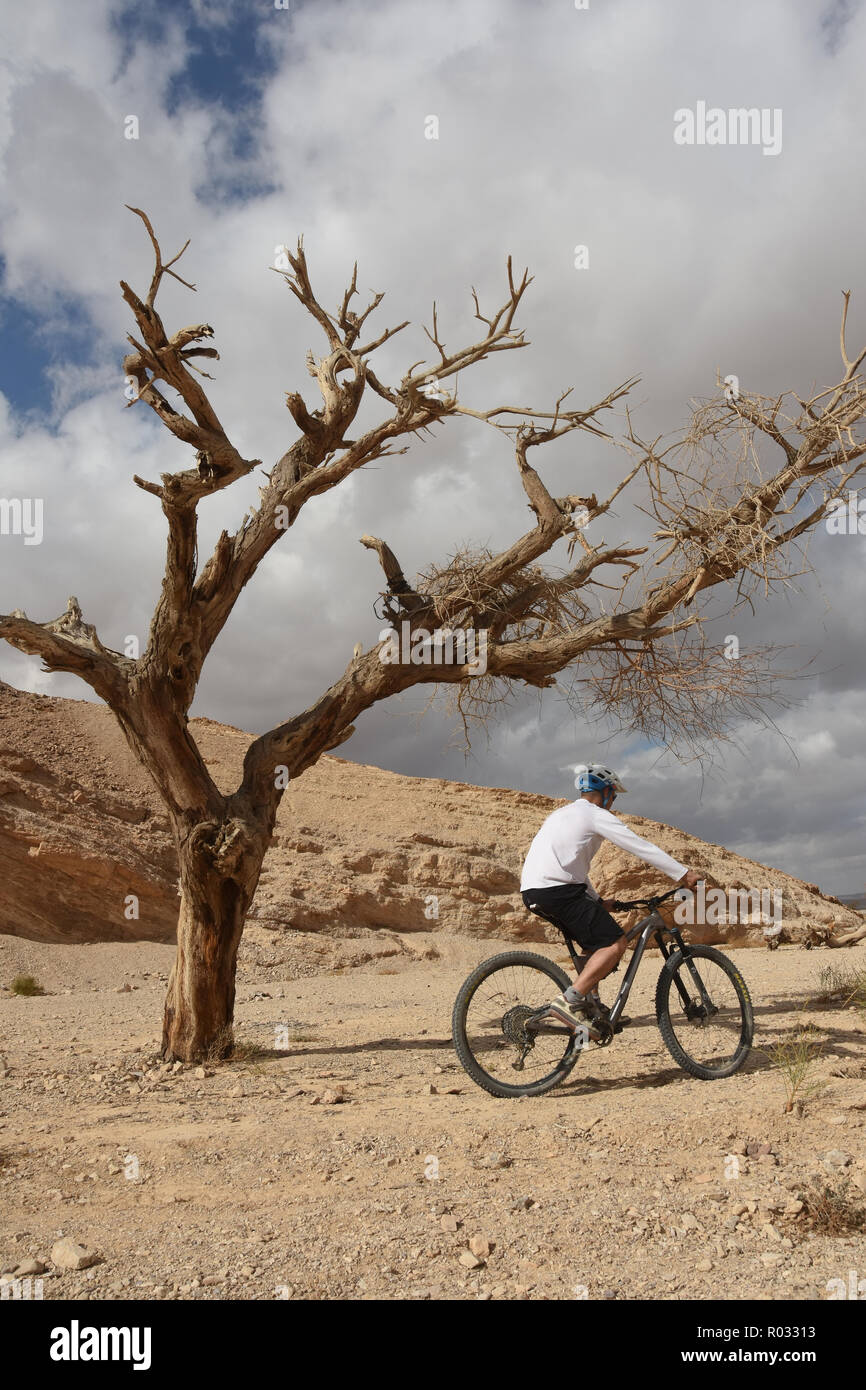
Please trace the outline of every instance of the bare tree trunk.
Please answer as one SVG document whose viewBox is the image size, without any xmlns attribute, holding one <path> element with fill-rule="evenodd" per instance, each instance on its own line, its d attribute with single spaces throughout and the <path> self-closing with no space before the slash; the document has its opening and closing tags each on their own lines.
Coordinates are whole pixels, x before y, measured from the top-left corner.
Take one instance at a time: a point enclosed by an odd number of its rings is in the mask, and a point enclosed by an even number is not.
<svg viewBox="0 0 866 1390">
<path fill-rule="evenodd" d="M 266 829 L 228 819 L 219 824 L 202 821 L 179 847 L 181 901 L 177 937 L 177 952 L 168 985 L 163 1021 L 162 1052 L 164 1060 L 199 1061 L 228 1056 L 232 1052 L 236 959 L 245 919 L 257 886 L 263 858 L 270 839 Z"/>
</svg>

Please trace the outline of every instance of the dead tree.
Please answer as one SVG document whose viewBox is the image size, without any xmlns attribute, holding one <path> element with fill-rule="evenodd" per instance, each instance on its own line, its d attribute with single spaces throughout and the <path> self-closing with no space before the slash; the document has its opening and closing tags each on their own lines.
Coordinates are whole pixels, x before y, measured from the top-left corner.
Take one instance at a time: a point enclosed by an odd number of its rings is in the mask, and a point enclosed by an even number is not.
<svg viewBox="0 0 866 1390">
<path fill-rule="evenodd" d="M 355 719 L 375 703 L 418 684 L 451 687 L 464 714 L 483 712 L 512 684 L 549 688 L 565 670 L 588 684 L 593 698 L 623 712 L 632 727 L 651 727 L 661 710 L 672 726 L 710 728 L 700 711 L 726 669 L 713 652 L 693 639 L 702 622 L 701 594 L 756 578 L 776 583 L 784 554 L 815 525 L 863 466 L 866 444 L 855 433 L 866 408 L 859 358 L 849 359 L 842 325 L 843 376 L 833 388 L 784 416 L 782 403 L 754 395 L 715 400 L 695 412 L 691 433 L 663 449 L 628 433 L 634 457 L 623 481 L 601 502 L 592 490 L 555 498 L 530 460 L 532 451 L 575 430 L 607 438 L 599 419 L 627 394 L 634 381 L 625 381 L 593 405 L 571 410 L 566 391 L 548 412 L 504 404 L 474 411 L 457 396 L 458 375 L 494 354 L 527 346 L 514 320 L 531 277 L 515 278 L 509 259 L 505 302 L 488 318 L 473 291 L 480 338 L 452 352 L 442 340 L 435 307 L 429 336 L 435 360 L 414 363 L 396 385 L 382 380 L 370 364 L 373 353 L 407 324 L 368 335 L 367 322 L 383 295 L 356 313 L 357 265 L 337 311 L 328 313 L 313 291 L 302 240 L 280 274 L 325 337 L 326 355 L 306 358 L 321 401 L 311 408 L 295 390 L 285 398 L 298 434 L 264 479 L 259 506 L 198 565 L 197 503 L 262 466 L 237 452 L 208 398 L 195 359 L 218 357 L 207 323 L 168 333 L 154 304 L 164 275 L 181 278 L 166 261 L 147 215 L 135 208 L 152 242 L 156 266 L 145 299 L 120 282 L 138 328 L 123 368 L 138 384 L 137 400 L 153 410 L 171 434 L 194 452 L 193 466 L 136 484 L 159 501 L 168 525 L 165 572 L 144 653 L 136 660 L 105 647 L 73 598 L 61 618 L 40 624 L 18 610 L 0 618 L 0 635 L 23 652 L 40 655 L 47 670 L 75 672 L 109 705 L 166 806 L 178 855 L 180 899 L 176 959 L 167 990 L 162 1045 L 165 1059 L 197 1060 L 209 1052 L 231 1053 L 237 949 L 286 784 L 351 736 Z M 383 566 L 387 617 L 412 632 L 471 627 L 487 636 L 487 666 L 382 661 L 382 643 L 358 654 L 313 704 L 251 742 L 239 786 L 229 794 L 220 793 L 189 730 L 188 714 L 206 657 L 245 587 L 306 505 L 374 460 L 407 453 L 408 442 L 457 415 L 474 416 L 510 439 L 533 524 L 501 551 L 462 552 L 410 582 L 384 539 L 363 537 Z M 664 553 L 653 559 L 645 546 L 590 544 L 583 533 L 640 473 L 660 522 Z M 349 439 L 362 398 L 373 394 L 382 402 L 381 422 Z M 541 562 L 565 538 L 569 565 L 558 573 Z M 778 466 L 766 469 L 757 445 L 763 438 L 780 451 Z M 727 436 L 739 440 L 739 466 L 731 467 Z"/>
<path fill-rule="evenodd" d="M 825 945 L 834 948 L 851 946 L 862 940 L 866 939 L 866 922 L 863 925 L 848 932 L 834 937 L 832 934 L 828 935 Z"/>
</svg>

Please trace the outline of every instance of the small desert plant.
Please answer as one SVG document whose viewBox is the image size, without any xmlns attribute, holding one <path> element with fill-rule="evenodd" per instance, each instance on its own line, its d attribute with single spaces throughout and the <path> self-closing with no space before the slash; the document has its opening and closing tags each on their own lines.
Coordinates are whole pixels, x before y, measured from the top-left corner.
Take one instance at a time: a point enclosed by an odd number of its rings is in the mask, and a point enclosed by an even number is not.
<svg viewBox="0 0 866 1390">
<path fill-rule="evenodd" d="M 266 1064 L 273 1058 L 275 1050 L 273 1040 L 266 1044 L 252 1039 L 235 1039 L 234 1046 L 229 1056 L 222 1058 L 223 1064 L 239 1065 L 244 1066 L 256 1074 L 260 1074 L 267 1070 Z M 289 1034 L 289 1040 L 295 1040 Z"/>
<path fill-rule="evenodd" d="M 222 1033 L 206 1056 L 206 1065 L 217 1066 L 243 1066 L 258 1075 L 268 1070 L 267 1064 L 283 1053 L 289 1043 L 321 1042 L 319 1035 L 297 1028 L 291 1032 L 285 1031 L 277 1042 L 272 1034 L 266 1034 L 267 1041 L 258 1041 L 254 1039 L 240 1039 L 234 1035 L 230 1050 L 226 1050 Z"/>
<path fill-rule="evenodd" d="M 859 1009 L 866 1010 L 866 968 L 862 967 L 851 971 L 852 984 L 850 1000 L 849 1002 Z"/>
<path fill-rule="evenodd" d="M 827 1181 L 813 1180 L 809 1187 L 798 1194 L 798 1199 L 803 1202 L 803 1209 L 798 1220 L 817 1233 L 832 1236 L 839 1236 L 866 1230 L 866 1206 L 858 1193 L 854 1192 L 848 1179 L 843 1179 L 835 1184 Z"/>
<path fill-rule="evenodd" d="M 234 1059 L 237 1053 L 237 1045 L 234 1039 L 234 1029 L 229 1025 L 225 1025 L 216 1033 L 210 1046 L 204 1056 L 204 1065 L 216 1066 Z"/>
<path fill-rule="evenodd" d="M 859 1008 L 866 1008 L 866 969 L 840 963 L 823 966 L 819 973 L 819 992 L 816 1002 L 843 1008 L 853 1005 Z"/>
<path fill-rule="evenodd" d="M 33 976 L 29 975 L 18 975 L 12 982 L 10 989 L 12 993 L 21 996 L 40 996 L 45 994 L 45 990 Z"/>
<path fill-rule="evenodd" d="M 766 1054 L 774 1068 L 780 1073 L 785 1087 L 786 1098 L 785 1113 L 793 1112 L 795 1105 L 815 1096 L 823 1089 L 826 1083 L 820 1079 L 812 1078 L 810 1074 L 824 1047 L 824 1040 L 819 1031 L 810 1023 L 796 1025 L 790 1034 L 768 1049 Z"/>
<path fill-rule="evenodd" d="M 828 1004 L 839 1001 L 844 994 L 845 973 L 844 969 L 832 964 L 823 966 L 819 971 L 818 978 L 818 992 L 815 998 L 815 1002 L 821 1004 Z"/>
</svg>

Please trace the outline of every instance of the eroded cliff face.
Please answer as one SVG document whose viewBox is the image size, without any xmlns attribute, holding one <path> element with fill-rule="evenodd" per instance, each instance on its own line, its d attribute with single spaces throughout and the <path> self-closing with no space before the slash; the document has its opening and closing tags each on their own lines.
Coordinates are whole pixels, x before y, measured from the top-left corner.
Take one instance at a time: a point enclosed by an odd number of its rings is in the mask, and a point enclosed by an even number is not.
<svg viewBox="0 0 866 1390">
<path fill-rule="evenodd" d="M 547 814 L 562 802 L 520 792 L 476 787 L 437 779 L 407 777 L 325 756 L 285 794 L 250 918 L 259 932 L 295 929 L 348 939 L 382 929 L 402 933 L 441 931 L 516 941 L 555 940 L 553 932 L 525 911 L 518 893 L 521 864 L 530 841 Z M 122 940 L 171 941 L 178 909 L 175 858 L 167 821 L 147 776 L 139 767 L 109 711 L 99 704 L 26 694 L 0 684 L 0 931 L 42 941 L 79 942 Z M 792 939 L 862 926 L 862 917 L 810 885 L 668 826 L 625 814 L 632 828 L 725 889 L 778 892 L 785 933 Z M 604 845 L 593 863 L 593 881 L 603 896 L 642 897 L 669 885 L 656 872 L 611 845 Z M 197 719 L 191 725 L 218 785 L 227 791 L 236 786 L 250 735 L 207 719 Z M 763 942 L 761 920 L 745 921 L 738 917 L 688 929 L 695 940 Z M 638 913 L 619 919 L 628 926 Z"/>
</svg>

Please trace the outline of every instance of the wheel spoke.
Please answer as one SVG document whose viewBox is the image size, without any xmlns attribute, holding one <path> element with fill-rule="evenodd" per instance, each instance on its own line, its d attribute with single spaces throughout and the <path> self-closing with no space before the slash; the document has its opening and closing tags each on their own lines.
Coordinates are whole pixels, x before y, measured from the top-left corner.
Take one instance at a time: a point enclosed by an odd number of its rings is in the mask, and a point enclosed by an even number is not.
<svg viewBox="0 0 866 1390">
<path fill-rule="evenodd" d="M 670 1027 L 674 1043 L 697 1065 L 710 1071 L 720 1071 L 731 1065 L 741 1048 L 745 1027 L 744 1004 L 734 978 L 722 965 L 711 959 L 693 956 L 689 963 L 681 963 L 676 972 L 677 984 L 672 981 L 668 996 Z M 677 983 L 685 989 L 689 1006 L 684 1005 Z M 694 978 L 693 971 L 697 972 L 698 980 Z"/>
<path fill-rule="evenodd" d="M 559 1073 L 572 1041 L 572 1033 L 564 1023 L 559 1030 L 549 1024 L 537 1033 L 527 1029 L 526 1022 L 561 989 L 556 978 L 541 965 L 506 961 L 481 979 L 467 1001 L 463 1024 L 463 1039 L 474 1062 L 494 1084 L 511 1088 L 533 1089 Z"/>
</svg>

